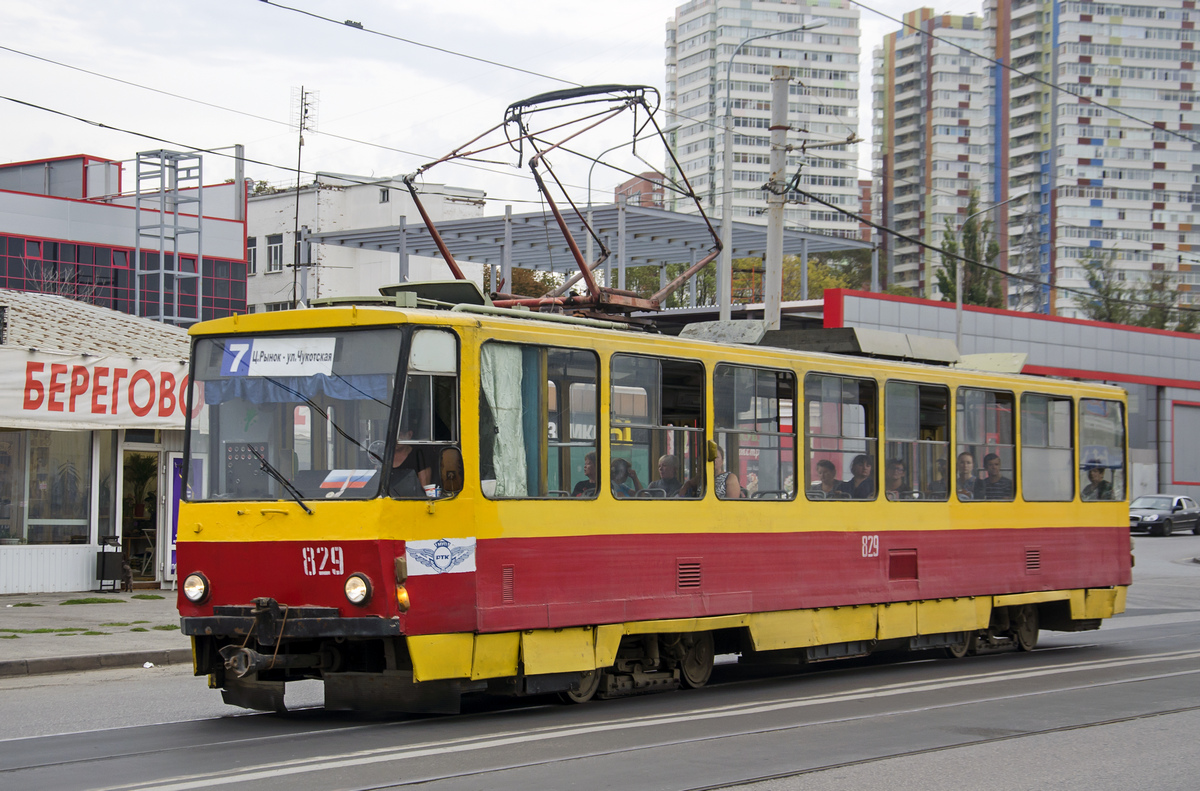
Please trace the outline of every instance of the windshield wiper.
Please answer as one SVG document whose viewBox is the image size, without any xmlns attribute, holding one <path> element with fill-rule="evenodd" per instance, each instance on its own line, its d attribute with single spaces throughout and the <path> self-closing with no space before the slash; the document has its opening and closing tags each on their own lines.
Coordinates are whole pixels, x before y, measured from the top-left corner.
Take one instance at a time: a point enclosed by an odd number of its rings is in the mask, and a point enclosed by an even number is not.
<svg viewBox="0 0 1200 791">
<path fill-rule="evenodd" d="M 304 502 L 302 496 L 298 489 L 280 472 L 268 462 L 266 458 L 256 449 L 252 443 L 247 443 L 247 446 L 251 453 L 260 461 L 262 469 L 267 472 L 281 484 L 301 507 L 311 516 L 313 512 Z"/>
</svg>

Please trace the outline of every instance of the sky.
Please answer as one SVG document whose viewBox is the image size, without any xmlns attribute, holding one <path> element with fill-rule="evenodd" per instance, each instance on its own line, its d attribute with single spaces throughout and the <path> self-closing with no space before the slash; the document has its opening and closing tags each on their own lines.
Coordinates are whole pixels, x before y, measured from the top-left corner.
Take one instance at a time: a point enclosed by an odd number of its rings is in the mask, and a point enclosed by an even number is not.
<svg viewBox="0 0 1200 791">
<path fill-rule="evenodd" d="M 302 169 L 376 177 L 410 173 L 500 122 L 508 104 L 541 93 L 580 84 L 643 84 L 662 89 L 664 81 L 664 28 L 679 0 L 502 0 L 456 0 L 442 3 L 402 0 L 132 0 L 3 0 L 0 57 L 0 163 L 81 154 L 125 161 L 140 151 L 205 149 L 231 154 L 233 144 L 245 145 L 246 176 L 281 186 L 295 183 L 298 149 Z M 487 191 L 487 214 L 503 213 L 505 202 L 524 212 L 538 199 L 526 172 L 505 164 L 474 167 L 447 163 L 428 171 L 425 181 Z M 870 52 L 897 24 L 862 10 L 860 137 L 869 140 Z M 301 88 L 313 95 L 316 122 L 300 150 L 293 122 L 295 100 Z M 625 175 L 600 166 L 591 170 L 595 201 L 607 202 Z M 589 162 L 564 163 L 563 177 L 578 198 L 586 199 Z M 204 155 L 204 182 L 217 183 L 234 175 L 229 157 Z M 347 19 L 375 31 L 533 72 L 528 74 L 374 34 L 341 23 Z M 628 123 L 607 126 L 591 142 L 618 145 L 632 138 Z M 636 173 L 648 169 L 620 149 L 604 159 Z M 921 4 L 884 0 L 871 5 L 896 17 Z M 662 148 L 638 150 L 652 164 L 662 167 Z M 862 143 L 859 165 L 869 169 L 869 143 Z"/>
</svg>

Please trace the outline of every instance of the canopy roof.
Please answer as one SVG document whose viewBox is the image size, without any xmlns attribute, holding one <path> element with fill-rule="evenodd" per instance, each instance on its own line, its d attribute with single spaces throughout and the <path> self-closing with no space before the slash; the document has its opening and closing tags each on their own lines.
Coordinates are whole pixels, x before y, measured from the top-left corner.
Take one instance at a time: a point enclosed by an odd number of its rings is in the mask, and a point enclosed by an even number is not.
<svg viewBox="0 0 1200 791">
<path fill-rule="evenodd" d="M 629 205 L 624 207 L 626 266 L 664 265 L 697 261 L 712 248 L 712 236 L 702 216 Z M 512 267 L 570 273 L 578 268 L 551 212 L 511 215 Z M 506 218 L 502 215 L 442 221 L 436 226 L 457 261 L 498 266 L 503 264 Z M 307 236 L 311 242 L 431 257 L 441 257 L 429 231 L 422 223 L 391 227 L 312 233 Z M 810 254 L 842 250 L 871 249 L 871 243 L 812 232 L 784 230 L 784 255 L 798 255 L 805 240 Z M 765 224 L 733 222 L 733 258 L 764 257 L 767 233 Z M 611 252 L 611 265 L 617 265 L 620 207 L 615 204 L 591 207 L 592 225 Z M 581 221 L 571 212 L 564 211 L 569 229 L 581 250 L 586 250 L 586 235 Z M 719 220 L 713 220 L 713 227 L 719 229 Z"/>
</svg>

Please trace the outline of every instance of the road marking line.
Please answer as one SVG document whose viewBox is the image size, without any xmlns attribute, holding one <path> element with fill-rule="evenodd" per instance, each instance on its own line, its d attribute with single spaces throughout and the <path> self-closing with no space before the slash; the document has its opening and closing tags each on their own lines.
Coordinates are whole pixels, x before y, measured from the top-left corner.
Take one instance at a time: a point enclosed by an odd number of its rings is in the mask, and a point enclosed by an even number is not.
<svg viewBox="0 0 1200 791">
<path fill-rule="evenodd" d="M 151 788 L 160 791 L 191 791 L 219 786 L 410 759 L 451 754 L 635 728 L 653 727 L 736 716 L 746 716 L 830 704 L 974 686 L 1001 681 L 1036 678 L 1074 672 L 1153 663 L 1200 657 L 1200 651 L 1174 651 L 1134 659 L 1084 661 L 1048 668 L 992 672 L 943 681 L 911 682 L 882 687 L 866 688 L 816 697 L 796 698 L 780 701 L 712 707 L 684 713 L 631 718 L 565 728 L 543 728 L 515 731 L 503 736 L 476 736 L 425 744 L 367 750 L 336 758 L 306 758 L 269 764 L 228 774 L 217 772 L 184 776 L 169 780 L 107 787 L 99 791 L 132 791 Z M 1119 683 L 1133 683 L 1154 678 L 1200 673 L 1199 669 L 1157 676 L 1126 679 Z"/>
</svg>

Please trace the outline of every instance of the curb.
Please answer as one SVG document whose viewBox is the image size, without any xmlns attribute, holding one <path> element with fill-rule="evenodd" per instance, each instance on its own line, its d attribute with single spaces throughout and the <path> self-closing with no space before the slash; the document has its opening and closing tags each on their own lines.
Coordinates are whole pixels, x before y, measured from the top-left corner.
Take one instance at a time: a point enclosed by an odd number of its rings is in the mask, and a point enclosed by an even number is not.
<svg viewBox="0 0 1200 791">
<path fill-rule="evenodd" d="M 0 661 L 0 678 L 7 678 L 36 675 L 143 666 L 147 661 L 157 665 L 182 664 L 191 664 L 192 652 L 190 648 L 186 648 L 89 655 Z"/>
</svg>

